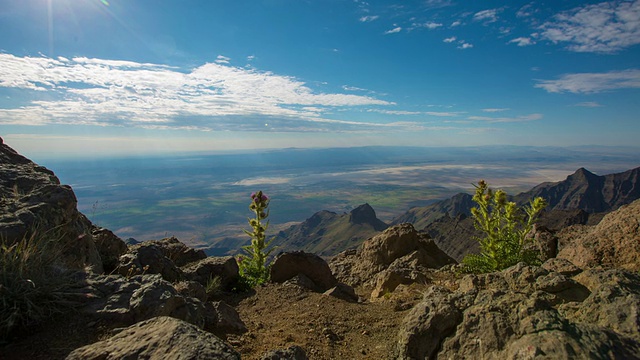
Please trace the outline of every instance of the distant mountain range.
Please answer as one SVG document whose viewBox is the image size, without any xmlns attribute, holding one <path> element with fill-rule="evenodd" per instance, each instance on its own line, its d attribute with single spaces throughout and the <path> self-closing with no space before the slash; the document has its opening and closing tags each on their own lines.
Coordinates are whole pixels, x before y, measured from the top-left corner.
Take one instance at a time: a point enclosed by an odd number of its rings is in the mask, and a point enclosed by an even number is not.
<svg viewBox="0 0 640 360">
<path fill-rule="evenodd" d="M 596 224 L 604 214 L 640 198 L 640 167 L 625 172 L 601 176 L 594 174 L 582 167 L 562 181 L 543 183 L 527 191 L 510 198 L 520 205 L 526 204 L 530 199 L 540 196 L 546 199 L 549 204 L 539 223 L 551 229 L 556 229 L 575 224 Z M 327 211 L 318 212 L 305 221 L 279 233 L 273 243 L 280 246 L 280 250 L 303 250 L 316 253 L 322 256 L 331 256 L 347 249 L 356 247 L 362 242 L 388 226 L 375 216 L 375 211 L 367 203 L 346 214 L 338 214 Z M 423 207 L 415 207 L 392 220 L 390 225 L 408 222 L 430 234 L 440 249 L 459 261 L 466 254 L 479 248 L 473 235 L 478 235 L 473 225 L 473 220 L 470 216 L 470 209 L 475 205 L 470 194 L 460 193 L 452 197 Z"/>
</svg>

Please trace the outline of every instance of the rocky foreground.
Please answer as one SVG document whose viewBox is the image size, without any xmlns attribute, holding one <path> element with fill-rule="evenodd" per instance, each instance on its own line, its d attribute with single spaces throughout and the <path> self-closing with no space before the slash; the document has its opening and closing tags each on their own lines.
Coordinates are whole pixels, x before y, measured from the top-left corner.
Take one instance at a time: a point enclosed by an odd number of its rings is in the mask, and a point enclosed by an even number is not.
<svg viewBox="0 0 640 360">
<path fill-rule="evenodd" d="M 481 275 L 461 275 L 454 259 L 440 249 L 427 234 L 415 230 L 411 224 L 398 224 L 365 241 L 358 249 L 340 253 L 328 263 L 316 255 L 300 252 L 282 253 L 274 260 L 271 272 L 272 283 L 248 293 L 231 293 L 238 279 L 238 266 L 233 257 L 209 257 L 172 237 L 129 246 L 107 229 L 97 228 L 78 211 L 72 189 L 60 184 L 55 175 L 0 143 L 0 232 L 7 243 L 15 242 L 36 225 L 40 230 L 65 229 L 58 239 L 66 248 L 59 265 L 76 271 L 77 289 L 83 295 L 72 311 L 25 330 L 14 330 L 0 346 L 1 359 L 170 359 L 522 359 L 639 359 L 640 349 L 640 200 L 607 214 L 597 226 L 574 225 L 552 234 L 541 230 L 535 235 L 548 258 L 541 267 L 520 264 L 500 272 Z"/>
</svg>

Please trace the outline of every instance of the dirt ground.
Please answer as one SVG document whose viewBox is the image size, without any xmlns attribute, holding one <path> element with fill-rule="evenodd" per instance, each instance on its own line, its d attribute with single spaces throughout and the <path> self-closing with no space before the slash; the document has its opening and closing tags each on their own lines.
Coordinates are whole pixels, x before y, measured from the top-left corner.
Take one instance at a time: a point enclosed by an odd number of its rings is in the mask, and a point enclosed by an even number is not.
<svg viewBox="0 0 640 360">
<path fill-rule="evenodd" d="M 400 324 L 406 313 L 421 297 L 425 287 L 416 285 L 404 288 L 374 302 L 366 301 L 354 303 L 306 290 L 294 285 L 276 284 L 256 288 L 256 294 L 239 302 L 237 309 L 249 332 L 239 336 L 229 336 L 228 340 L 242 355 L 242 359 L 260 359 L 267 351 L 287 348 L 295 344 L 302 347 L 310 359 L 391 359 Z"/>
</svg>

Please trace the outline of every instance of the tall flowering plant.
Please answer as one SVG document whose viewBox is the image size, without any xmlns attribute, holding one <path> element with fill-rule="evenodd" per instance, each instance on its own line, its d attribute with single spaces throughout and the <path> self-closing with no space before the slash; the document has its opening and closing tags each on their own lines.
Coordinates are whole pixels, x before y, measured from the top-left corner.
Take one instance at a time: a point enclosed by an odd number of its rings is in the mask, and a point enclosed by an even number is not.
<svg viewBox="0 0 640 360">
<path fill-rule="evenodd" d="M 533 240 L 527 237 L 537 219 L 547 204 L 543 198 L 539 197 L 531 200 L 529 204 L 520 209 L 516 208 L 516 203 L 507 201 L 507 193 L 501 190 L 494 191 L 488 187 L 487 183 L 483 180 L 478 183 L 473 200 L 479 205 L 471 209 L 475 227 L 484 233 L 484 237 L 478 238 L 481 254 L 469 254 L 463 260 L 467 272 L 483 273 L 503 270 L 522 261 L 533 266 L 539 263 L 538 251 L 532 247 Z"/>
<path fill-rule="evenodd" d="M 252 230 L 244 230 L 245 233 L 251 237 L 251 244 L 243 247 L 247 256 L 243 256 L 238 258 L 241 277 L 252 287 L 267 282 L 269 278 L 269 268 L 266 263 L 267 258 L 275 248 L 269 248 L 273 239 L 266 242 L 266 231 L 270 222 L 262 223 L 270 215 L 268 209 L 270 198 L 261 191 L 259 191 L 251 194 L 251 202 L 249 208 L 256 216 L 247 220 Z"/>
</svg>

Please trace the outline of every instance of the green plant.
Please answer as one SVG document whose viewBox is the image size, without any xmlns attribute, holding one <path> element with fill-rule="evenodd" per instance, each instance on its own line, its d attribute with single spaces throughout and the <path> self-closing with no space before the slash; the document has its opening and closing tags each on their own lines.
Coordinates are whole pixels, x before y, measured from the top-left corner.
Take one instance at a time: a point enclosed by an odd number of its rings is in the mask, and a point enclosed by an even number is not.
<svg viewBox="0 0 640 360">
<path fill-rule="evenodd" d="M 4 237 L 0 238 L 0 338 L 8 337 L 15 330 L 23 329 L 56 314 L 71 308 L 78 304 L 79 296 L 89 296 L 81 292 L 81 279 L 77 276 L 77 272 L 68 270 L 59 262 L 63 251 L 61 237 L 53 232 L 41 232 L 35 229 L 17 241 L 10 241 Z"/>
<path fill-rule="evenodd" d="M 220 276 L 211 276 L 207 282 L 205 289 L 208 298 L 210 299 L 214 298 L 220 294 L 221 293 L 222 285 L 222 280 Z"/>
<path fill-rule="evenodd" d="M 533 248 L 532 239 L 527 236 L 541 212 L 547 205 L 544 199 L 540 197 L 531 200 L 529 204 L 521 209 L 517 208 L 515 203 L 507 201 L 507 194 L 501 190 L 494 191 L 490 189 L 485 181 L 481 180 L 476 187 L 476 191 L 473 200 L 479 206 L 472 208 L 475 228 L 485 233 L 483 237 L 477 238 L 480 244 L 481 254 L 469 254 L 463 260 L 465 272 L 483 273 L 502 270 L 520 262 L 524 262 L 531 265 L 540 263 L 538 256 L 539 252 Z"/>
<path fill-rule="evenodd" d="M 273 239 L 267 242 L 265 233 L 268 228 L 269 222 L 262 223 L 269 215 L 268 205 L 269 207 L 270 198 L 261 191 L 251 194 L 251 203 L 249 207 L 256 217 L 248 219 L 252 231 L 244 230 L 245 233 L 251 237 L 251 244 L 243 247 L 247 256 L 238 257 L 239 268 L 241 277 L 241 282 L 245 282 L 251 288 L 269 281 L 269 267 L 266 262 L 267 258 L 275 248 L 269 248 Z"/>
</svg>

